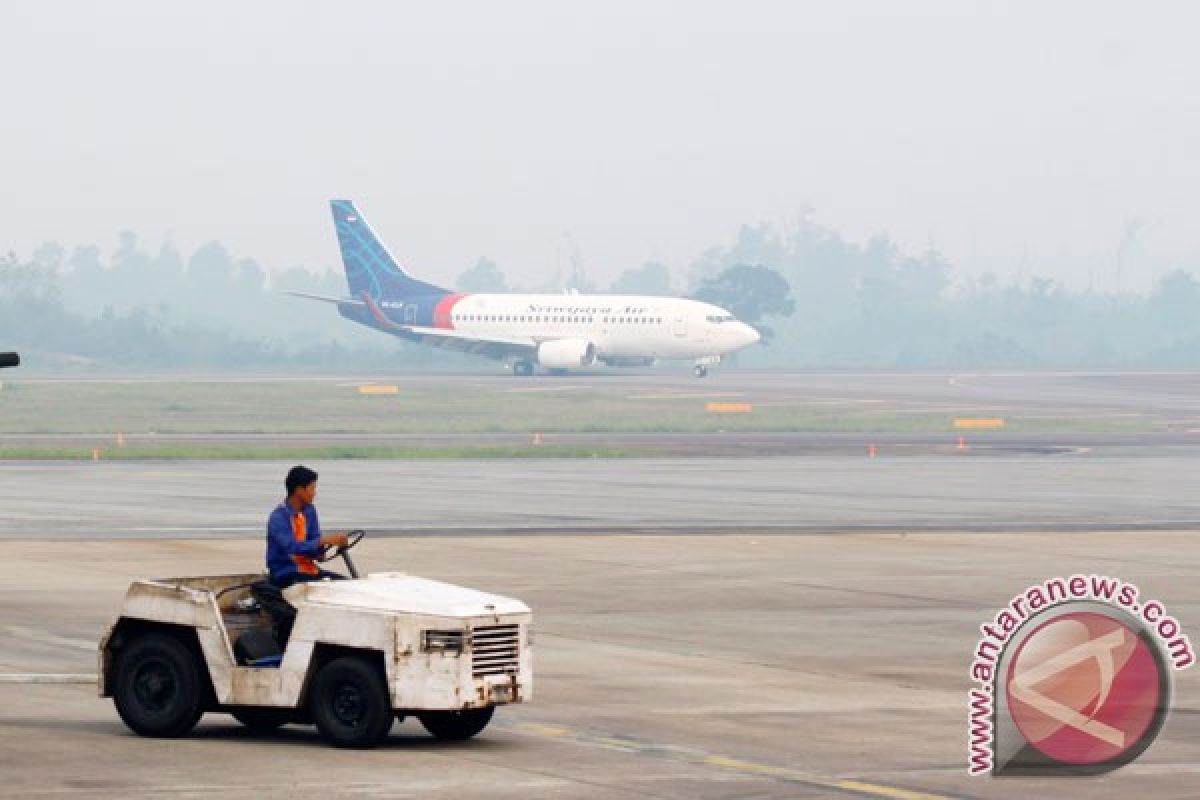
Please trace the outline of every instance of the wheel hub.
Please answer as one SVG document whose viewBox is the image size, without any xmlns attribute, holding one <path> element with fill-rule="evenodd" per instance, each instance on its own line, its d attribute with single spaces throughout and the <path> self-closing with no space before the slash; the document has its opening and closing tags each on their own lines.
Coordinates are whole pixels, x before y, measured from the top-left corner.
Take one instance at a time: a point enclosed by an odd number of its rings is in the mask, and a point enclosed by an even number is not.
<svg viewBox="0 0 1200 800">
<path fill-rule="evenodd" d="M 361 723 L 365 715 L 365 709 L 362 694 L 358 686 L 348 683 L 339 685 L 333 697 L 332 708 L 334 715 L 338 721 L 348 726 L 354 727 Z"/>
<path fill-rule="evenodd" d="M 144 708 L 154 711 L 161 711 L 168 706 L 177 693 L 177 684 L 172 670 L 164 663 L 157 661 L 149 661 L 140 666 L 134 680 L 134 689 L 137 700 Z"/>
</svg>

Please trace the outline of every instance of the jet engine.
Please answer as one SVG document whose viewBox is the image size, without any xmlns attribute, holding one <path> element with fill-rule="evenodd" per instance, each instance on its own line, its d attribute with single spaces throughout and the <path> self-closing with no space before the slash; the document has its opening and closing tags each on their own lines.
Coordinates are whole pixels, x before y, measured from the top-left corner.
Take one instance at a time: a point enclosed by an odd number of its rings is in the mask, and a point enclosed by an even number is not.
<svg viewBox="0 0 1200 800">
<path fill-rule="evenodd" d="M 593 364 L 596 358 L 595 346 L 589 340 L 576 338 L 568 338 L 544 342 L 539 345 L 537 352 L 537 361 L 544 367 L 551 369 L 563 369 L 583 367 Z"/>
</svg>

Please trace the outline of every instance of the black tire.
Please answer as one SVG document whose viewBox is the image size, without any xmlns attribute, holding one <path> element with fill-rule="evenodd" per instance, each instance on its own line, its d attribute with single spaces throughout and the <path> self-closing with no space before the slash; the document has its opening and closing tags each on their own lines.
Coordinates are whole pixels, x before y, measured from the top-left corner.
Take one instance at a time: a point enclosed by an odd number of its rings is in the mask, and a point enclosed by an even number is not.
<svg viewBox="0 0 1200 800">
<path fill-rule="evenodd" d="M 534 374 L 534 366 L 532 362 L 523 360 L 517 360 L 513 366 L 513 371 L 516 376 L 530 376 Z"/>
<path fill-rule="evenodd" d="M 193 649 L 174 637 L 165 634 L 149 633 L 134 639 L 122 652 L 119 659 L 114 690 L 114 702 L 121 718 L 130 729 L 143 736 L 169 738 L 183 737 L 192 730 L 203 714 L 203 666 Z"/>
<path fill-rule="evenodd" d="M 243 725 L 254 732 L 265 733 L 279 728 L 296 720 L 296 712 L 292 709 L 263 707 L 244 707 L 230 710 L 231 716 Z"/>
<path fill-rule="evenodd" d="M 375 746 L 387 736 L 394 720 L 390 697 L 384 678 L 379 668 L 368 659 L 357 656 L 345 656 L 333 660 L 320 669 L 313 682 L 311 697 L 312 716 L 321 734 L 334 746 L 350 748 L 367 748 Z"/>
<path fill-rule="evenodd" d="M 469 739 L 481 732 L 489 723 L 494 713 L 495 707 L 489 706 L 485 708 L 454 711 L 444 711 L 424 712 L 417 715 L 423 727 L 437 739 L 447 741 L 460 741 Z"/>
</svg>

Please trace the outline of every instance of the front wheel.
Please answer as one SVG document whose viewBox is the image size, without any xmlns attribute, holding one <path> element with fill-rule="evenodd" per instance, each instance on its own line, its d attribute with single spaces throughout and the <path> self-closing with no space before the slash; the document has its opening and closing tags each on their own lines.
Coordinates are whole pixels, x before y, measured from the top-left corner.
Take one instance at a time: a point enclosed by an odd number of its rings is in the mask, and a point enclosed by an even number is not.
<svg viewBox="0 0 1200 800">
<path fill-rule="evenodd" d="M 188 646 L 169 635 L 153 633 L 137 637 L 120 655 L 114 691 L 114 702 L 121 718 L 130 729 L 143 736 L 171 738 L 184 736 L 192 730 L 202 715 L 202 678 L 197 655 Z"/>
<path fill-rule="evenodd" d="M 697 378 L 703 378 L 707 376 L 708 370 L 706 366 L 702 365 L 696 365 L 694 368 L 694 373 Z"/>
<path fill-rule="evenodd" d="M 416 715 L 424 728 L 438 740 L 457 741 L 469 739 L 482 731 L 488 724 L 494 713 L 495 706 L 489 706 L 485 708 L 456 711 L 444 711 L 426 712 Z"/>
<path fill-rule="evenodd" d="M 354 656 L 344 656 L 329 662 L 316 675 L 312 689 L 312 715 L 321 734 L 334 746 L 350 748 L 367 748 L 375 746 L 387 736 L 393 721 L 393 712 L 387 687 L 378 667 L 365 658 Z"/>
</svg>

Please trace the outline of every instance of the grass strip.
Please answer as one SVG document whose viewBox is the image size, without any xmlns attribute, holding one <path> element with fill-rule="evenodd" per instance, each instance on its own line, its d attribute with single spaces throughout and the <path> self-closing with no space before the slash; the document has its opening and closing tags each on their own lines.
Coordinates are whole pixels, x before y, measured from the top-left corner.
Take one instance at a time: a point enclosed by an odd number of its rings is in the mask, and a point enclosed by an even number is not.
<svg viewBox="0 0 1200 800">
<path fill-rule="evenodd" d="M 190 446 L 170 445 L 159 447 L 130 446 L 105 448 L 99 452 L 99 460 L 301 460 L 366 459 L 389 460 L 556 458 L 562 459 L 651 457 L 659 454 L 650 450 L 578 446 L 472 447 L 397 447 L 340 445 L 305 447 Z M 83 461 L 94 460 L 91 448 L 37 447 L 0 448 L 0 460 L 54 460 Z"/>
</svg>

